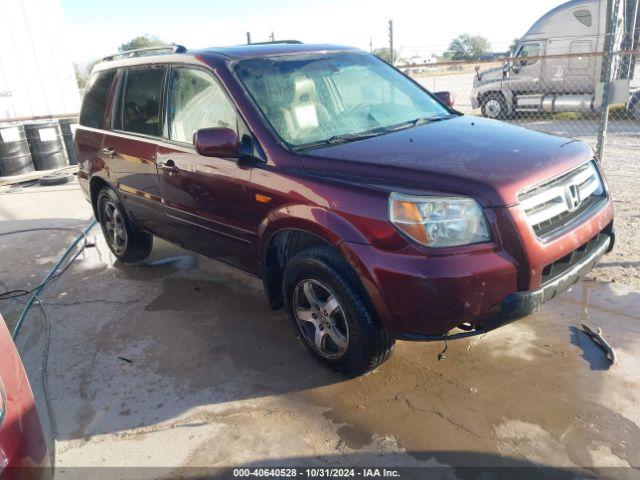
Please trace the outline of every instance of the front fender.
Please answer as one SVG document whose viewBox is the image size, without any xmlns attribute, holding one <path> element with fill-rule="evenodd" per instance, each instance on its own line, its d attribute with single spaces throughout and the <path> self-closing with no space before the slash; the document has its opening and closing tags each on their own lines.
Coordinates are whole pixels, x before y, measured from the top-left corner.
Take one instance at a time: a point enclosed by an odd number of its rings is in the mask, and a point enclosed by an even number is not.
<svg viewBox="0 0 640 480">
<path fill-rule="evenodd" d="M 353 225 L 337 213 L 318 206 L 298 204 L 281 206 L 271 212 L 260 224 L 258 230 L 258 253 L 260 261 L 264 260 L 267 247 L 273 236 L 280 231 L 288 229 L 305 231 L 314 234 L 336 248 L 344 241 L 368 244 L 368 239 Z"/>
</svg>

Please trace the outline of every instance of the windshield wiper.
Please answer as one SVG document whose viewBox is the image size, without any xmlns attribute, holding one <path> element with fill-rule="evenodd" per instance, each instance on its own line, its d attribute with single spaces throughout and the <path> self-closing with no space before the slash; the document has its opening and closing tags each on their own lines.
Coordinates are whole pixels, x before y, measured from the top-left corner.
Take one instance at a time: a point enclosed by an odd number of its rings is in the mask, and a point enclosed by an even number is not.
<svg viewBox="0 0 640 480">
<path fill-rule="evenodd" d="M 388 132 L 382 130 L 375 130 L 377 131 L 372 131 L 357 133 L 351 133 L 335 135 L 323 140 L 318 141 L 296 147 L 295 150 L 304 150 L 324 145 L 329 145 L 339 143 L 344 143 L 373 137 L 381 135 Z"/>
<path fill-rule="evenodd" d="M 408 122 L 407 123 L 413 126 L 440 121 L 452 118 L 455 115 L 444 115 L 442 116 L 420 116 L 415 119 Z"/>
<path fill-rule="evenodd" d="M 378 136 L 386 132 L 383 130 L 378 131 L 373 131 L 357 133 L 351 133 L 335 135 L 328 138 L 318 143 L 325 143 L 330 144 L 363 139 Z"/>
</svg>

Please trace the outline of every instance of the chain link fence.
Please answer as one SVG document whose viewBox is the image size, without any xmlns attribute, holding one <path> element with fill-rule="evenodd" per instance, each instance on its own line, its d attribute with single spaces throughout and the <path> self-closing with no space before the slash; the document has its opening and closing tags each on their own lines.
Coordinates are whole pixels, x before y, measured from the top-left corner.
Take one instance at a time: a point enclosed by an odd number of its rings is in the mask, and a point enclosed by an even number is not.
<svg viewBox="0 0 640 480">
<path fill-rule="evenodd" d="M 431 64 L 399 67 L 431 92 L 448 91 L 453 94 L 456 109 L 464 113 L 502 120 L 547 133 L 584 140 L 595 149 L 603 128 L 601 120 L 604 82 L 600 81 L 604 65 L 602 52 L 596 54 L 528 55 L 524 55 L 481 62 L 443 62 Z M 639 52 L 627 51 L 616 51 L 612 57 L 614 75 L 610 90 L 610 106 L 608 110 L 608 134 L 614 137 L 619 135 L 636 137 L 640 149 L 640 74 L 635 72 L 635 56 Z"/>
<path fill-rule="evenodd" d="M 640 73 L 636 73 L 637 58 L 640 53 L 640 0 L 593 0 L 589 2 L 569 1 L 551 10 L 532 25 L 525 35 L 515 44 L 514 55 L 469 62 L 450 61 L 421 64 L 400 65 L 400 68 L 432 92 L 447 91 L 453 93 L 456 108 L 465 113 L 511 122 L 529 128 L 552 134 L 584 140 L 594 148 L 597 160 L 604 160 L 603 148 L 607 136 L 630 136 L 637 141 L 640 149 Z"/>
</svg>

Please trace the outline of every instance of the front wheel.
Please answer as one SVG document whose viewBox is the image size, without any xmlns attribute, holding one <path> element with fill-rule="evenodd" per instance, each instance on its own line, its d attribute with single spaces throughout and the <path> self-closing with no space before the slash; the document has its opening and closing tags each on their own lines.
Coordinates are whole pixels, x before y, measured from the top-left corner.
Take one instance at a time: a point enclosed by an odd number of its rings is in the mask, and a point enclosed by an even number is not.
<svg viewBox="0 0 640 480">
<path fill-rule="evenodd" d="M 502 119 L 507 118 L 508 112 L 506 100 L 502 94 L 496 93 L 490 93 L 481 99 L 481 106 L 482 116 L 493 119 Z"/>
<path fill-rule="evenodd" d="M 394 346 L 394 340 L 385 329 L 381 326 L 357 275 L 338 252 L 327 246 L 318 246 L 299 253 L 288 262 L 285 268 L 283 286 L 288 314 L 298 330 L 299 336 L 309 351 L 324 365 L 330 368 L 356 376 L 372 371 L 389 358 Z"/>
<path fill-rule="evenodd" d="M 119 260 L 126 263 L 131 263 L 143 260 L 151 253 L 153 242 L 153 236 L 137 228 L 128 216 L 117 195 L 111 188 L 105 187 L 98 193 L 97 202 L 97 209 L 98 219 L 104 236 L 110 249 Z"/>
</svg>

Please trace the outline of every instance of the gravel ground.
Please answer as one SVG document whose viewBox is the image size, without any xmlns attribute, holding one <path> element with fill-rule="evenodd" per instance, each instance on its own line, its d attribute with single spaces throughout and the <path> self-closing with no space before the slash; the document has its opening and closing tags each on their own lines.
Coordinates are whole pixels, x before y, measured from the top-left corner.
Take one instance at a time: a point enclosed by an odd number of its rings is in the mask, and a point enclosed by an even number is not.
<svg viewBox="0 0 640 480">
<path fill-rule="evenodd" d="M 617 238 L 614 250 L 604 258 L 592 273 L 594 277 L 600 280 L 618 282 L 630 285 L 636 288 L 640 288 L 640 246 L 637 242 L 640 238 L 638 232 L 640 216 L 640 172 L 639 168 L 640 134 L 633 135 L 613 135 L 609 137 L 606 146 L 604 168 L 613 198 L 615 209 Z"/>
</svg>

